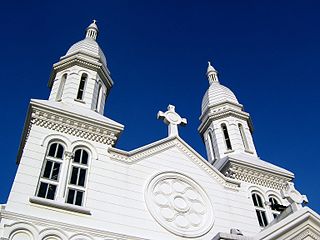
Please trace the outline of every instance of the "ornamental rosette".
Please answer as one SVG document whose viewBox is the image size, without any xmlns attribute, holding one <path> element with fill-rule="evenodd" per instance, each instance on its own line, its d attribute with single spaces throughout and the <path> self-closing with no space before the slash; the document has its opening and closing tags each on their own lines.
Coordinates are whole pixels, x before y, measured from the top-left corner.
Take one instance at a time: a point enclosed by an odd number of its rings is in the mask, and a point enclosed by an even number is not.
<svg viewBox="0 0 320 240">
<path fill-rule="evenodd" d="M 147 187 L 145 194 L 145 198 L 148 209 L 156 221 L 163 227 L 174 234 L 185 237 L 198 237 L 203 235 L 209 231 L 212 227 L 214 222 L 212 206 L 208 197 L 204 190 L 192 179 L 182 174 L 174 172 L 165 172 L 159 174 L 152 178 Z"/>
</svg>

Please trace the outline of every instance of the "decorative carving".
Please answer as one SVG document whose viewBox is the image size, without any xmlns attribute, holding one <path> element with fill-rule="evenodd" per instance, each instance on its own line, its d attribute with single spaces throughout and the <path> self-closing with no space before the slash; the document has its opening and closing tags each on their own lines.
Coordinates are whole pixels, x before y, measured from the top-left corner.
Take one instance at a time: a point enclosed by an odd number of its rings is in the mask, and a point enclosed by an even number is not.
<svg viewBox="0 0 320 240">
<path fill-rule="evenodd" d="M 204 191 L 196 182 L 184 175 L 173 172 L 166 172 L 158 175 L 151 180 L 147 187 L 145 198 L 147 206 L 151 214 L 159 224 L 171 232 L 180 236 L 189 237 L 199 237 L 206 233 L 212 228 L 214 220 L 213 217 L 213 213 L 211 203 L 208 197 Z"/>
<path fill-rule="evenodd" d="M 301 195 L 300 192 L 297 191 L 294 186 L 294 183 L 288 181 L 285 188 L 281 190 L 281 195 L 282 197 L 287 199 L 291 204 L 294 203 L 300 204 L 304 203 L 308 203 L 308 199 L 307 199 L 306 195 Z"/>
<path fill-rule="evenodd" d="M 287 182 L 291 180 L 290 178 L 266 172 L 252 168 L 238 164 L 231 163 L 222 170 L 223 174 L 227 177 L 233 178 L 242 181 L 262 186 L 279 190 L 284 189 L 287 183 Z"/>
<path fill-rule="evenodd" d="M 37 109 L 33 108 L 31 116 L 31 124 L 64 133 L 68 134 L 93 141 L 110 145 L 114 145 L 117 138 L 114 132 L 102 126 L 87 123 L 80 120 L 64 116 L 51 112 L 47 112 L 41 109 Z"/>
<path fill-rule="evenodd" d="M 309 238 L 316 240 L 320 240 L 320 238 L 319 234 L 316 233 L 310 229 L 307 229 L 303 231 L 297 236 L 291 239 L 294 240 L 300 240 L 307 239 L 307 237 L 311 237 Z"/>
</svg>

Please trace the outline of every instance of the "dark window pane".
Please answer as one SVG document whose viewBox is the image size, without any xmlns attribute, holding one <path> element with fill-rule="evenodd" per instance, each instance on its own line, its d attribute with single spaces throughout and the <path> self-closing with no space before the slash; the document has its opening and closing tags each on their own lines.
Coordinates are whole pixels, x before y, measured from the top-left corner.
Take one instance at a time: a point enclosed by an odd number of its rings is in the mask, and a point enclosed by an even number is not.
<svg viewBox="0 0 320 240">
<path fill-rule="evenodd" d="M 77 99 L 82 100 L 84 88 L 86 79 L 87 79 L 87 75 L 85 74 L 84 73 L 81 77 L 81 78 L 78 91 L 77 95 Z"/>
<path fill-rule="evenodd" d="M 256 200 L 257 196 L 256 194 L 253 194 L 252 197 L 254 204 L 254 206 L 258 206 L 257 199 Z"/>
<path fill-rule="evenodd" d="M 84 150 L 82 150 L 82 159 L 81 163 L 87 165 L 88 161 L 88 153 Z"/>
<path fill-rule="evenodd" d="M 61 144 L 58 144 L 58 149 L 56 158 L 62 159 L 63 157 L 64 148 L 63 147 Z"/>
<path fill-rule="evenodd" d="M 224 136 L 227 147 L 228 150 L 232 150 L 231 142 L 229 136 L 227 128 L 225 124 L 220 125 L 222 126 Z"/>
<path fill-rule="evenodd" d="M 278 214 L 273 213 L 273 217 L 275 218 L 279 215 Z"/>
<path fill-rule="evenodd" d="M 40 182 L 40 184 L 37 196 L 40 197 L 44 198 L 46 197 L 46 193 L 48 185 L 47 183 Z"/>
<path fill-rule="evenodd" d="M 265 212 L 261 212 L 262 217 L 263 221 L 263 227 L 267 226 L 268 223 L 267 220 Z"/>
<path fill-rule="evenodd" d="M 79 163 L 80 163 L 81 151 L 81 149 L 80 149 L 76 151 L 75 150 L 74 162 Z"/>
<path fill-rule="evenodd" d="M 46 161 L 45 170 L 44 168 L 43 177 L 46 178 L 50 178 L 50 175 L 53 163 L 52 161 Z"/>
<path fill-rule="evenodd" d="M 264 208 L 261 197 L 258 195 L 257 194 L 258 205 L 259 207 Z"/>
<path fill-rule="evenodd" d="M 57 143 L 54 143 L 50 145 L 50 147 L 48 155 L 52 157 L 55 157 L 55 153 L 57 145 Z"/>
<path fill-rule="evenodd" d="M 74 196 L 75 194 L 75 190 L 71 189 L 70 188 L 68 192 L 67 203 L 73 204 Z"/>
<path fill-rule="evenodd" d="M 53 200 L 55 195 L 56 187 L 55 185 L 49 184 L 49 187 L 47 195 L 47 199 L 49 199 Z"/>
<path fill-rule="evenodd" d="M 70 182 L 70 184 L 77 184 L 78 170 L 78 168 L 77 167 L 73 167 L 72 170 Z"/>
<path fill-rule="evenodd" d="M 86 174 L 86 169 L 80 169 L 80 174 L 78 184 L 80 186 L 84 186 Z"/>
<path fill-rule="evenodd" d="M 53 167 L 51 179 L 54 180 L 58 180 L 59 173 L 60 167 L 60 163 L 54 163 L 54 167 Z"/>
<path fill-rule="evenodd" d="M 261 215 L 261 211 L 257 210 L 256 211 L 257 216 L 259 224 L 259 225 L 263 227 L 263 223 Z"/>
<path fill-rule="evenodd" d="M 76 199 L 75 204 L 76 205 L 81 206 L 82 204 L 83 192 L 79 191 L 77 191 Z"/>
</svg>

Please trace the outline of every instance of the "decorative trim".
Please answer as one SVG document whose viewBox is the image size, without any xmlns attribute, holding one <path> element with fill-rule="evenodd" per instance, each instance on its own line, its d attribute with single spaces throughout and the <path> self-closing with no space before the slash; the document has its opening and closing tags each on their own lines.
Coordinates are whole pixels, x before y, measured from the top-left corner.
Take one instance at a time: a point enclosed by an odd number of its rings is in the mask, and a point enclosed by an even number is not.
<svg viewBox="0 0 320 240">
<path fill-rule="evenodd" d="M 29 129 L 33 125 L 42 127 L 64 133 L 72 135 L 83 138 L 89 140 L 101 143 L 110 145 L 114 145 L 117 139 L 116 134 L 117 132 L 105 127 L 101 124 L 91 123 L 87 120 L 88 121 L 83 121 L 67 115 L 65 114 L 61 114 L 35 106 L 31 102 L 31 119 Z"/>
<path fill-rule="evenodd" d="M 307 238 L 305 237 L 310 237 L 315 240 L 320 240 L 320 236 L 315 232 L 310 229 L 305 229 L 305 230 L 298 234 L 299 235 L 295 237 L 290 240 L 302 240 Z"/>
<path fill-rule="evenodd" d="M 145 199 L 147 207 L 150 213 L 159 224 L 166 229 L 176 235 L 184 237 L 199 237 L 207 233 L 212 228 L 214 221 L 212 206 L 208 196 L 204 190 L 192 179 L 180 173 L 174 172 L 164 172 L 158 174 L 151 179 L 146 188 L 145 195 Z"/>
<path fill-rule="evenodd" d="M 171 148 L 176 147 L 186 155 L 190 159 L 197 165 L 201 168 L 217 181 L 224 185 L 225 187 L 230 188 L 236 190 L 240 187 L 240 183 L 231 179 L 226 178 L 200 155 L 194 150 L 178 136 L 169 137 L 137 149 L 129 152 L 110 147 L 108 151 L 112 160 L 115 160 L 129 164 L 132 164 L 145 158 L 149 157 L 153 155 Z"/>
<path fill-rule="evenodd" d="M 46 228 L 53 227 L 62 231 L 66 231 L 73 232 L 77 229 L 79 230 L 81 234 L 87 235 L 103 239 L 107 239 L 126 240 L 130 239 L 131 240 L 148 240 L 145 238 L 143 238 L 122 234 L 91 228 L 77 224 L 71 224 L 60 221 L 49 220 L 45 218 L 34 217 L 7 211 L 3 210 L 5 211 L 1 211 L 1 217 L 5 219 L 31 224 L 34 226 L 42 226 Z M 4 228 L 5 230 L 7 226 L 5 224 Z"/>
<path fill-rule="evenodd" d="M 271 173 L 265 171 L 235 163 L 231 163 L 229 162 L 221 171 L 225 176 L 238 180 L 258 185 L 278 190 L 284 189 L 288 181 L 292 180 L 292 178 L 287 177 Z"/>
<path fill-rule="evenodd" d="M 64 58 L 61 58 L 59 62 L 55 63 L 53 66 L 53 70 L 52 70 L 48 85 L 51 88 L 57 72 L 60 71 L 64 70 L 70 67 L 71 66 L 78 65 L 89 69 L 97 72 L 101 77 L 104 84 L 110 88 L 113 86 L 113 82 L 110 76 L 110 72 L 106 67 L 105 65 L 96 60 L 99 60 L 99 58 L 92 56 L 80 51 L 73 54 Z M 90 60 L 93 59 L 95 60 Z"/>
<path fill-rule="evenodd" d="M 65 203 L 60 203 L 53 200 L 50 200 L 37 197 L 30 197 L 29 200 L 32 203 L 45 206 L 50 207 L 56 208 L 64 210 L 69 211 L 80 213 L 88 215 L 91 215 L 90 210 L 86 208 L 79 206 L 69 204 Z"/>
</svg>

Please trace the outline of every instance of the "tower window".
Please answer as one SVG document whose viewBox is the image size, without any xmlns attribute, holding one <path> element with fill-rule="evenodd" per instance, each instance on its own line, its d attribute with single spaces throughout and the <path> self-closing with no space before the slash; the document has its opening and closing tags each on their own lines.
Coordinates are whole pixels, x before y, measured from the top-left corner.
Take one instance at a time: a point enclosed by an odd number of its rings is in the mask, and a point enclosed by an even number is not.
<svg viewBox="0 0 320 240">
<path fill-rule="evenodd" d="M 60 171 L 63 159 L 64 149 L 64 147 L 59 143 L 54 142 L 49 145 L 42 170 L 39 182 L 39 184 L 37 192 L 37 196 L 39 197 L 53 200 L 55 197 L 57 187 L 59 180 Z"/>
<path fill-rule="evenodd" d="M 249 150 L 248 142 L 247 141 L 243 126 L 241 125 L 243 124 L 238 124 L 238 126 L 242 140 L 245 150 Z"/>
<path fill-rule="evenodd" d="M 226 124 L 223 123 L 221 126 L 223 131 L 224 136 L 226 145 L 227 146 L 227 150 L 232 150 L 231 142 L 229 136 Z"/>
<path fill-rule="evenodd" d="M 280 213 L 277 209 L 277 207 L 275 206 L 279 205 L 279 204 L 278 200 L 274 197 L 270 196 L 272 197 L 269 197 L 269 201 L 271 205 L 270 206 L 272 213 L 273 217 L 276 218 Z"/>
<path fill-rule="evenodd" d="M 71 168 L 68 185 L 67 196 L 66 202 L 72 204 L 80 206 L 82 206 L 85 189 L 86 177 L 87 177 L 88 165 L 89 155 L 87 151 L 83 149 L 77 149 L 74 153 L 74 157 L 72 162 L 71 164 Z"/>
<path fill-rule="evenodd" d="M 96 102 L 96 108 L 95 106 L 96 111 L 99 111 L 100 109 L 102 97 L 102 86 L 100 83 L 98 87 L 98 92 Z"/>
<path fill-rule="evenodd" d="M 61 79 L 60 82 L 59 88 L 56 96 L 56 101 L 60 101 L 62 97 L 65 84 L 67 76 L 67 74 L 64 74 Z"/>
<path fill-rule="evenodd" d="M 268 222 L 267 220 L 266 213 L 265 209 L 264 204 L 260 195 L 256 193 L 254 193 L 252 194 L 252 198 L 254 205 L 255 209 L 258 220 L 260 226 L 263 227 L 267 226 Z"/>
<path fill-rule="evenodd" d="M 209 142 L 208 143 L 211 156 L 212 160 L 212 162 L 213 164 L 216 160 L 216 156 L 213 143 L 213 138 L 212 133 L 210 130 L 208 134 L 208 138 Z"/>
<path fill-rule="evenodd" d="M 83 73 L 81 76 L 81 77 L 78 90 L 77 97 L 78 100 L 83 100 L 84 90 L 85 86 L 88 76 L 87 74 Z"/>
</svg>

